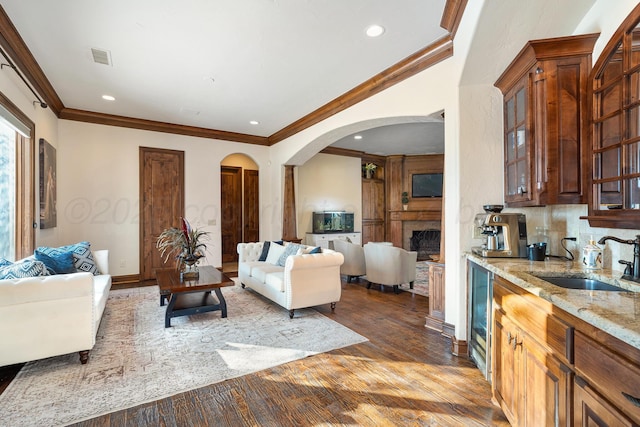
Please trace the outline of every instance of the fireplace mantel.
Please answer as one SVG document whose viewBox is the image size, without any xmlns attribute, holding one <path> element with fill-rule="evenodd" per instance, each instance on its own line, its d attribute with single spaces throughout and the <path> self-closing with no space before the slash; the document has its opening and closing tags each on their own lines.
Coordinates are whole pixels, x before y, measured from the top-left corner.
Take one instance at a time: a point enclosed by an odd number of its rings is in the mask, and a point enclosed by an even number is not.
<svg viewBox="0 0 640 427">
<path fill-rule="evenodd" d="M 441 221 L 441 210 L 428 210 L 412 211 L 408 210 L 406 211 L 389 211 L 389 219 L 392 221 L 418 221 L 422 220 L 427 221 Z"/>
</svg>

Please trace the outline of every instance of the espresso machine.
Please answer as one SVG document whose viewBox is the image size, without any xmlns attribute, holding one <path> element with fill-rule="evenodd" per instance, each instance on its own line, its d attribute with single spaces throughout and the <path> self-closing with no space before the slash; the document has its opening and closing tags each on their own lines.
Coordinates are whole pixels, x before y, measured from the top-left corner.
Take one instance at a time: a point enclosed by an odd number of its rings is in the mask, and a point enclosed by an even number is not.
<svg viewBox="0 0 640 427">
<path fill-rule="evenodd" d="M 485 213 L 477 214 L 474 222 L 483 239 L 482 246 L 472 248 L 472 252 L 477 255 L 488 258 L 492 257 L 527 258 L 527 243 L 526 220 L 525 214 L 519 213 L 501 213 L 501 205 L 490 205 L 490 208 L 485 207 Z"/>
</svg>

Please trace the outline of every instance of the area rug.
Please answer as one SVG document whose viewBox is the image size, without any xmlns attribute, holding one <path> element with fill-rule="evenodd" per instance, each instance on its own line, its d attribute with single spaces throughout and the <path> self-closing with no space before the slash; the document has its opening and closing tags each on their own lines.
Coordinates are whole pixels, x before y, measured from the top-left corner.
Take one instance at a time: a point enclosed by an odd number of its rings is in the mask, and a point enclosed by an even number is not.
<svg viewBox="0 0 640 427">
<path fill-rule="evenodd" d="M 172 327 L 164 328 L 164 307 L 160 307 L 158 287 L 128 289 L 111 291 L 94 348 L 87 365 L 81 365 L 77 353 L 27 363 L 0 397 L 0 426 L 49 426 L 66 425 L 137 405 L 323 352 L 366 341 L 364 337 L 311 309 L 296 310 L 294 319 L 289 318 L 288 311 L 249 290 L 235 286 L 222 289 L 228 308 L 228 318 L 221 319 L 219 311 L 172 319 Z"/>
</svg>

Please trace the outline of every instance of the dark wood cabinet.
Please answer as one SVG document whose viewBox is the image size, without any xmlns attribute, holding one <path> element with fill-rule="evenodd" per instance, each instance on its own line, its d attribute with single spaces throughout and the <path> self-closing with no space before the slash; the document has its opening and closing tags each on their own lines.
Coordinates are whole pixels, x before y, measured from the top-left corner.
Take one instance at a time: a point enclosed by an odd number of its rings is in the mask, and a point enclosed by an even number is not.
<svg viewBox="0 0 640 427">
<path fill-rule="evenodd" d="M 362 244 L 373 241 L 385 241 L 385 176 L 384 159 L 367 157 L 362 159 L 363 170 L 362 187 Z M 376 164 L 376 168 L 375 173 L 368 177 L 364 174 L 364 165 L 368 163 Z"/>
<path fill-rule="evenodd" d="M 504 95 L 504 127 L 505 203 L 509 207 L 587 203 L 587 152 L 589 139 L 587 90 L 588 78 L 591 67 L 591 53 L 598 34 L 576 36 L 530 41 L 495 83 Z"/>
<path fill-rule="evenodd" d="M 493 287 L 492 372 L 493 396 L 513 426 L 640 426 L 640 350 L 569 314 L 543 299 L 526 291 L 496 274 Z"/>
<path fill-rule="evenodd" d="M 591 227 L 622 228 L 637 229 L 640 222 L 640 121 L 638 120 L 640 107 L 640 54 L 638 47 L 638 38 L 640 34 L 640 5 L 638 5 L 623 22 L 603 51 L 594 67 L 593 79 L 591 83 L 593 108 L 592 139 L 590 157 L 593 167 L 591 171 L 591 183 L 588 218 Z"/>
</svg>

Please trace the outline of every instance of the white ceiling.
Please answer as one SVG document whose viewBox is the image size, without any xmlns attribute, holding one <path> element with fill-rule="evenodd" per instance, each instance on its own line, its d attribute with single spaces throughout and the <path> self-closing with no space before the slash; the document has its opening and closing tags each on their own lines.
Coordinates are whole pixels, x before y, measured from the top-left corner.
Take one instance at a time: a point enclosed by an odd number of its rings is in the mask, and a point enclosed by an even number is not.
<svg viewBox="0 0 640 427">
<path fill-rule="evenodd" d="M 273 134 L 447 34 L 440 24 L 446 0 L 63 0 L 2 0 L 2 6 L 54 88 L 66 108 L 75 109 L 266 137 Z M 370 149 L 385 154 L 391 141 L 397 144 L 403 138 L 389 133 L 404 127 L 396 125 L 378 129 L 385 143 Z M 92 59 L 91 48 L 110 51 L 112 65 L 97 64 Z M 408 125 L 407 137 L 421 139 L 420 132 L 430 131 L 434 123 Z M 365 36 L 365 28 L 374 23 L 382 25 L 387 31 L 376 39 Z M 106 93 L 117 99 L 111 102 L 101 99 Z M 363 133 L 371 141 L 376 131 Z M 259 121 L 259 125 L 250 125 L 251 120 Z"/>
</svg>

